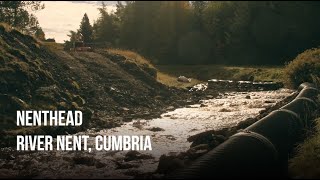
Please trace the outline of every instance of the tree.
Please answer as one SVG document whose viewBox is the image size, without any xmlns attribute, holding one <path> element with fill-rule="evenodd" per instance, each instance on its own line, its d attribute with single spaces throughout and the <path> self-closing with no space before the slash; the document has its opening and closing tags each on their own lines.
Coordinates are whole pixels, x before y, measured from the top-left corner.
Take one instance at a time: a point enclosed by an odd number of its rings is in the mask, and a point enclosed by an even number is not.
<svg viewBox="0 0 320 180">
<path fill-rule="evenodd" d="M 81 35 L 80 31 L 72 31 L 72 30 L 68 32 L 71 33 L 66 36 L 70 37 L 70 40 L 69 41 L 73 43 L 73 42 L 78 41 L 80 41 L 82 39 L 82 35 Z"/>
<path fill-rule="evenodd" d="M 43 28 L 38 28 L 35 33 L 35 37 L 39 38 L 38 39 L 43 41 L 46 40 L 45 35 L 45 34 L 42 29 Z"/>
<path fill-rule="evenodd" d="M 100 11 L 100 16 L 98 20 L 94 23 L 93 28 L 94 36 L 94 40 L 98 42 L 108 42 L 114 45 L 116 44 L 116 41 L 118 37 L 118 29 L 119 23 L 118 19 L 116 15 L 112 13 L 109 14 L 106 9 L 106 6 L 104 2 L 102 2 L 102 7 L 97 9 Z"/>
<path fill-rule="evenodd" d="M 80 26 L 79 32 L 82 36 L 82 41 L 83 39 L 84 43 L 88 43 L 92 42 L 93 34 L 93 29 L 89 21 L 89 19 L 86 13 L 85 13 L 82 19 Z"/>
<path fill-rule="evenodd" d="M 207 6 L 207 2 L 205 1 L 192 1 L 191 4 L 192 4 L 193 12 L 193 28 L 197 31 L 203 31 L 203 20 L 202 22 L 203 16 L 203 12 L 206 6 Z"/>
<path fill-rule="evenodd" d="M 64 49 L 66 50 L 70 50 L 70 48 L 73 48 L 74 42 L 79 41 L 82 39 L 82 36 L 79 31 L 80 30 L 76 31 L 72 31 L 72 30 L 68 32 L 71 33 L 67 35 L 70 39 L 66 41 L 64 41 Z"/>
<path fill-rule="evenodd" d="M 116 13 L 107 13 L 104 5 L 99 9 L 101 16 L 94 25 L 95 41 L 109 41 L 120 46 L 120 48 L 132 49 L 157 62 L 166 64 L 170 63 L 189 64 L 207 63 L 240 64 L 282 64 L 286 61 L 305 49 L 319 46 L 320 38 L 320 24 L 316 23 L 320 16 L 320 2 L 287 2 L 265 1 L 261 2 L 253 1 L 159 1 L 146 2 L 142 1 L 118 1 Z"/>
<path fill-rule="evenodd" d="M 0 1 L 0 21 L 6 23 L 27 33 L 30 34 L 34 35 L 34 34 L 37 30 L 39 28 L 39 24 L 37 18 L 31 13 L 27 10 L 35 11 L 39 10 L 44 9 L 44 4 L 41 3 L 41 1 Z"/>
</svg>

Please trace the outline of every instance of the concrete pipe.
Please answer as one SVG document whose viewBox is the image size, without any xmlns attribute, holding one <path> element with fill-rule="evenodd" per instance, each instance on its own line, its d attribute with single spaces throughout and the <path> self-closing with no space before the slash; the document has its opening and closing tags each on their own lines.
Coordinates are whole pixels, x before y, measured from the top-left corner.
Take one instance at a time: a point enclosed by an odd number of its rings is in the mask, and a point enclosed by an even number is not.
<svg viewBox="0 0 320 180">
<path fill-rule="evenodd" d="M 296 98 L 304 97 L 308 98 L 313 99 L 318 96 L 320 91 L 316 88 L 312 87 L 306 87 L 302 89 L 299 93 Z"/>
<path fill-rule="evenodd" d="M 172 178 L 188 178 L 211 177 L 249 177 L 286 176 L 287 170 L 288 150 L 293 146 L 300 134 L 303 124 L 296 113 L 284 109 L 273 112 L 267 116 L 245 129 L 244 132 L 238 133 L 214 149 L 197 160 L 188 168 L 175 174 Z"/>
<path fill-rule="evenodd" d="M 189 167 L 181 171 L 175 172 L 168 176 L 167 178 L 179 179 L 200 178 L 234 177 L 272 177 L 279 176 L 279 172 L 277 166 L 278 162 L 277 157 L 278 155 L 276 150 L 270 141 L 264 137 L 255 133 L 245 133 L 240 133 L 229 138 L 229 139 L 198 159 Z"/>
<path fill-rule="evenodd" d="M 287 171 L 288 154 L 293 148 L 296 142 L 300 140 L 304 129 L 309 126 L 309 122 L 312 118 L 313 112 L 317 109 L 317 105 L 311 98 L 315 96 L 318 92 L 312 84 L 308 83 L 302 83 L 299 88 L 301 91 L 297 97 L 291 102 L 277 110 L 272 112 L 268 115 L 245 129 L 245 130 L 230 137 L 229 139 L 198 159 L 188 167 L 180 171 L 176 172 L 173 176 L 169 176 L 169 178 L 176 178 L 227 177 L 287 177 Z"/>
<path fill-rule="evenodd" d="M 297 114 L 289 110 L 285 110 L 281 109 L 282 110 L 277 110 L 272 112 L 268 115 L 250 126 L 244 130 L 255 132 L 264 136 L 270 140 L 275 146 L 279 150 L 280 156 L 286 154 L 293 146 L 297 139 L 301 134 L 304 127 L 304 124 L 298 116 Z"/>
<path fill-rule="evenodd" d="M 314 84 L 307 82 L 303 82 L 305 83 L 300 84 L 297 90 L 300 91 L 304 88 L 306 87 L 310 87 L 317 88 Z"/>
<path fill-rule="evenodd" d="M 300 140 L 301 134 L 303 134 L 304 124 L 297 114 L 289 110 L 284 109 L 280 109 L 272 112 L 267 116 L 258 121 L 245 129 L 245 130 L 254 132 L 262 135 L 271 141 L 277 150 L 279 155 L 279 160 L 281 165 L 279 168 L 286 172 L 288 159 L 288 154 L 293 148 L 298 140 Z"/>
<path fill-rule="evenodd" d="M 312 100 L 308 98 L 303 97 L 299 97 L 293 100 L 293 101 L 282 107 L 279 109 L 285 109 L 290 110 L 296 113 L 303 121 L 305 125 L 305 127 L 309 127 L 311 123 L 310 121 L 313 119 L 314 111 L 318 108 L 316 103 Z"/>
</svg>

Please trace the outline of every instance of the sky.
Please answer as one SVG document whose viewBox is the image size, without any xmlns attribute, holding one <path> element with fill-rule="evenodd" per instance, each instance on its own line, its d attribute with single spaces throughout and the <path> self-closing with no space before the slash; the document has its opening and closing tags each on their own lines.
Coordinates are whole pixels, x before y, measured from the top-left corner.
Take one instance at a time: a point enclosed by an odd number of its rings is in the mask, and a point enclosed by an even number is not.
<svg viewBox="0 0 320 180">
<path fill-rule="evenodd" d="M 78 29 L 84 13 L 87 13 L 91 24 L 92 25 L 94 21 L 99 17 L 99 12 L 97 8 L 101 7 L 101 1 L 42 1 L 45 5 L 45 9 L 36 12 L 32 12 L 38 19 L 40 25 L 45 33 L 46 38 L 54 38 L 58 43 L 62 43 L 70 38 L 67 36 L 70 30 L 75 30 L 74 31 Z M 117 9 L 115 8 L 116 1 L 106 1 L 105 3 L 107 6 L 107 11 L 110 12 Z"/>
</svg>

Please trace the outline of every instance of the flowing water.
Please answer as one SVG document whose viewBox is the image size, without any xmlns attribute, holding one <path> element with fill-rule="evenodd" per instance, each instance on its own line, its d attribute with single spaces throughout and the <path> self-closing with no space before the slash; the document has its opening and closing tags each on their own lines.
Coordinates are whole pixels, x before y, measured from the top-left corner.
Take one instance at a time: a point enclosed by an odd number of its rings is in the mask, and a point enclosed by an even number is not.
<svg viewBox="0 0 320 180">
<path fill-rule="evenodd" d="M 61 177 L 82 178 L 113 178 L 111 177 L 131 178 L 137 174 L 156 171 L 158 165 L 159 157 L 163 154 L 183 152 L 189 149 L 191 143 L 187 141 L 187 137 L 209 130 L 218 130 L 222 128 L 233 126 L 242 121 L 248 118 L 257 116 L 261 110 L 274 105 L 295 92 L 287 89 L 280 89 L 275 91 L 245 92 L 233 92 L 221 94 L 217 97 L 213 99 L 203 100 L 198 104 L 191 105 L 187 107 L 178 109 L 162 114 L 160 118 L 149 120 L 138 119 L 125 124 L 120 127 L 98 131 L 91 129 L 76 135 L 90 135 L 89 146 L 94 150 L 94 137 L 98 135 L 151 135 L 152 151 L 140 151 L 144 158 L 128 159 L 127 151 L 99 151 L 63 152 L 59 151 L 41 152 L 18 154 L 14 158 L 7 160 L 0 159 L 0 178 L 2 172 L 13 176 L 20 175 L 34 177 L 57 178 Z"/>
</svg>

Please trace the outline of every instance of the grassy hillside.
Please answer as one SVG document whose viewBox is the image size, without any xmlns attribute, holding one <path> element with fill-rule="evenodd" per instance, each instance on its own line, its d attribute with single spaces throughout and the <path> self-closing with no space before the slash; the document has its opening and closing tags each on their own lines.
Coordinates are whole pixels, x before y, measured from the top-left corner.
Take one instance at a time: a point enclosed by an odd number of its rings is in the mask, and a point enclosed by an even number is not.
<svg viewBox="0 0 320 180">
<path fill-rule="evenodd" d="M 319 169 L 320 165 L 320 157 L 319 159 L 320 149 L 320 118 L 319 118 L 315 120 L 316 125 L 314 128 L 314 132 L 309 134 L 309 137 L 302 143 L 297 147 L 297 155 L 290 160 L 289 163 L 289 172 L 291 177 L 298 178 L 305 178 L 309 179 L 318 178 L 320 177 L 320 173 Z"/>
<path fill-rule="evenodd" d="M 316 118 L 314 121 L 313 119 L 314 125 L 312 129 L 308 129 L 308 133 L 306 135 L 306 139 L 297 146 L 295 155 L 289 162 L 289 170 L 291 177 L 298 178 L 311 179 L 320 177 L 320 173 L 319 169 L 320 165 L 320 155 L 319 157 L 320 149 L 320 109 L 313 113 Z M 300 54 L 291 62 L 286 67 L 285 71 L 286 77 L 286 81 L 290 87 L 296 87 L 302 82 L 309 82 L 315 84 L 319 90 L 320 84 L 320 48 L 312 48 L 314 49 L 309 49 Z M 318 95 L 317 102 L 320 103 L 320 95 Z"/>
</svg>

